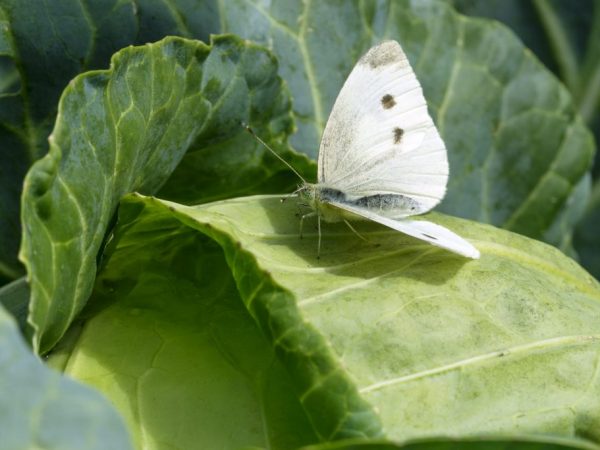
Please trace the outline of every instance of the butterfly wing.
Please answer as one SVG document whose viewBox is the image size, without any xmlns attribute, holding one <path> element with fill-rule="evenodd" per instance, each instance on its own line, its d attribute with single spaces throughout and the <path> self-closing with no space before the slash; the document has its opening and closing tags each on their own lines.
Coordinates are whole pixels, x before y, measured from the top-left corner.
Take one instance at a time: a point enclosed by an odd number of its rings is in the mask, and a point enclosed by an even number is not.
<svg viewBox="0 0 600 450">
<path fill-rule="evenodd" d="M 388 217 L 382 216 L 366 209 L 359 208 L 339 202 L 328 202 L 332 205 L 352 213 L 394 229 L 408 235 L 427 242 L 435 246 L 440 247 L 455 253 L 469 258 L 476 259 L 480 258 L 480 253 L 474 246 L 464 239 L 446 228 L 431 222 L 418 220 L 404 219 L 400 219 L 396 220 Z"/>
<path fill-rule="evenodd" d="M 394 41 L 385 41 L 369 50 L 358 62 L 346 81 L 337 98 L 323 134 L 319 154 L 318 183 L 343 191 L 350 199 L 380 194 L 402 195 L 414 199 L 419 206 L 404 214 L 401 210 L 397 216 L 419 214 L 428 211 L 441 201 L 445 193 L 448 176 L 448 166 L 446 148 L 428 112 L 426 102 L 420 85 L 400 45 Z"/>
</svg>

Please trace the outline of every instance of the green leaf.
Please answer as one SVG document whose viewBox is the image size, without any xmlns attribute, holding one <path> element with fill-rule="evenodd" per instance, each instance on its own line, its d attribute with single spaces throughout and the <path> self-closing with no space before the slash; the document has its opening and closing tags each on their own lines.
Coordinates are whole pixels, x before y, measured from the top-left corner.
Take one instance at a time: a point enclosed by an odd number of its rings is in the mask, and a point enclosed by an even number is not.
<svg viewBox="0 0 600 450">
<path fill-rule="evenodd" d="M 170 34 L 207 40 L 212 32 L 218 32 L 218 19 L 209 2 L 178 2 L 176 6 L 153 0 L 109 0 L 87 1 L 69 0 L 43 5 L 36 1 L 4 0 L 0 6 L 0 73 L 4 76 L 0 88 L 0 161 L 0 209 L 4 212 L 0 218 L 0 285 L 22 276 L 23 268 L 16 259 L 21 231 L 19 223 L 19 200 L 24 176 L 30 165 L 48 151 L 47 139 L 56 118 L 58 99 L 70 80 L 86 70 L 107 67 L 112 54 L 126 45 L 156 41 Z M 209 153 L 218 173 L 207 170 L 199 153 L 189 157 L 162 194 L 183 202 L 195 202 L 226 197 L 219 189 L 223 186 L 234 187 L 233 194 L 282 191 L 290 188 L 290 178 L 280 166 L 268 161 L 261 167 L 263 149 L 239 138 L 230 142 L 237 149 L 241 146 L 254 148 L 243 155 L 215 142 Z M 279 150 L 302 171 L 314 172 L 314 164 L 290 152 L 287 146 L 281 143 L 281 132 L 289 133 L 292 125 L 284 116 L 289 108 L 287 92 L 274 84 L 272 62 L 265 62 L 263 56 L 253 60 L 247 58 L 244 64 L 263 66 L 250 68 L 255 74 L 253 93 L 260 97 L 253 104 L 252 115 L 280 115 L 279 123 L 275 120 L 267 127 L 257 127 L 261 137 Z M 238 178 L 231 168 L 236 163 L 248 164 L 248 173 Z M 198 183 L 199 175 L 207 177 L 206 182 Z M 231 178 L 224 182 L 223 176 Z M 208 185 L 210 192 L 204 190 Z"/>
<path fill-rule="evenodd" d="M 2 438 L 0 446 L 4 449 L 103 450 L 107 449 L 124 450 L 132 448 L 124 424 L 111 405 L 98 393 L 48 369 L 32 354 L 25 344 L 14 322 L 0 306 L 0 434 Z"/>
<path fill-rule="evenodd" d="M 382 39 L 397 39 L 405 50 L 422 84 L 432 114 L 448 147 L 451 172 L 447 195 L 440 209 L 445 212 L 490 223 L 536 238 L 542 238 L 557 220 L 576 185 L 590 168 L 594 147 L 591 135 L 578 117 L 569 93 L 537 60 L 508 29 L 494 22 L 457 15 L 447 3 L 433 0 L 416 2 L 407 0 L 376 2 L 302 2 L 288 8 L 275 1 L 266 6 L 258 1 L 237 0 L 220 10 L 222 30 L 271 45 L 280 62 L 282 77 L 290 84 L 299 130 L 290 142 L 297 148 L 315 158 L 320 137 L 333 102 L 344 80 L 360 55 L 369 47 Z"/>
<path fill-rule="evenodd" d="M 358 230 L 372 241 L 365 244 L 341 224 L 325 224 L 321 259 L 316 259 L 316 231 L 298 240 L 297 205 L 267 196 L 236 199 L 192 207 L 131 195 L 121 205 L 119 222 L 85 322 L 84 336 L 68 346 L 66 373 L 96 385 L 119 406 L 125 416 L 133 415 L 129 400 L 140 393 L 134 387 L 159 365 L 160 384 L 183 386 L 177 374 L 197 373 L 196 380 L 221 379 L 219 367 L 212 376 L 212 352 L 206 346 L 165 337 L 161 329 L 194 327 L 200 334 L 208 327 L 231 338 L 226 349 L 212 344 L 240 372 L 236 351 L 261 360 L 264 350 L 247 350 L 246 341 L 230 318 L 212 328 L 212 315 L 190 313 L 198 304 L 219 305 L 235 295 L 230 283 L 221 281 L 227 269 L 232 274 L 241 302 L 290 377 L 289 382 L 318 438 L 325 441 L 355 436 L 378 436 L 383 428 L 388 438 L 401 440 L 448 435 L 462 437 L 493 433 L 511 434 L 540 433 L 600 441 L 600 385 L 597 378 L 600 349 L 600 289 L 596 280 L 553 247 L 495 228 L 437 214 L 428 217 L 471 240 L 483 254 L 480 260 L 468 260 L 372 223 L 358 223 Z M 217 258 L 207 237 L 219 244 L 223 258 L 201 263 L 205 251 Z M 176 410 L 181 400 L 164 395 L 163 409 Z M 107 374 L 124 374 L 129 387 L 106 378 Z M 184 409 L 172 422 L 187 424 L 188 411 Z M 189 416 L 196 425 L 205 411 L 201 408 Z M 147 326 L 138 326 L 136 316 L 149 316 Z M 185 356 L 184 361 L 168 357 L 173 350 Z M 190 387 L 197 404 L 206 401 Z M 122 357 L 123 353 L 144 355 L 141 359 Z M 177 348 L 163 350 L 165 341 Z M 262 446 L 255 439 L 246 445 Z M 149 424 L 135 422 L 146 431 Z M 152 429 L 154 439 L 163 434 Z M 224 297 L 216 286 L 229 293 Z"/>
<path fill-rule="evenodd" d="M 574 244 L 582 263 L 596 278 L 600 279 L 600 240 L 598 230 L 598 224 L 600 220 L 600 184 L 596 183 L 592 191 L 589 203 L 582 219 L 576 229 L 574 237 Z"/>
<path fill-rule="evenodd" d="M 212 75 L 221 83 L 230 86 L 226 94 L 227 101 L 223 103 L 222 109 L 228 112 L 241 107 L 245 114 L 236 121 L 219 122 L 224 118 L 216 115 L 205 127 L 205 132 L 195 141 L 159 192 L 160 196 L 180 203 L 193 204 L 237 196 L 261 193 L 279 193 L 290 192 L 300 180 L 269 153 L 263 145 L 241 129 L 240 122 L 252 125 L 254 133 L 269 145 L 306 178 L 313 178 L 316 171 L 316 164 L 305 156 L 292 150 L 287 143 L 287 138 L 294 130 L 291 114 L 291 102 L 287 88 L 277 77 L 277 64 L 271 54 L 257 50 L 252 56 L 247 56 L 237 63 L 237 73 L 225 64 L 210 67 Z"/>
<path fill-rule="evenodd" d="M 452 440 L 444 439 L 416 441 L 403 444 L 381 441 L 365 442 L 357 441 L 342 441 L 335 443 L 317 445 L 303 448 L 303 450 L 569 450 L 582 449 L 594 450 L 600 447 L 578 439 L 559 439 L 539 436 L 541 437 L 534 437 L 509 438 L 503 437 L 494 438 L 456 439 Z"/>
<path fill-rule="evenodd" d="M 571 5 L 558 1 L 552 0 L 525 2 L 517 0 L 452 0 L 452 4 L 462 13 L 472 16 L 481 16 L 496 19 L 508 25 L 541 60 L 564 80 L 569 87 L 576 81 L 578 61 L 584 54 L 590 30 L 590 24 L 594 11 L 592 2 L 578 2 Z M 547 19 L 554 15 L 559 21 L 558 27 L 549 26 L 555 18 Z"/>
<path fill-rule="evenodd" d="M 12 316 L 18 324 L 22 332 L 29 335 L 33 332 L 27 321 L 30 291 L 26 281 L 25 276 L 0 288 L 0 303 Z"/>
<path fill-rule="evenodd" d="M 572 257 L 578 261 L 578 253 L 573 244 L 574 234 L 577 228 L 584 217 L 586 212 L 586 207 L 591 191 L 591 174 L 586 174 L 575 187 L 556 220 L 550 229 L 548 229 L 544 236 L 544 241 L 553 243 L 567 255 Z M 585 269 L 590 271 L 590 266 L 587 265 L 585 261 L 581 261 Z"/>
<path fill-rule="evenodd" d="M 501 20 L 511 26 L 524 40 L 528 46 L 562 77 L 576 99 L 577 106 L 582 116 L 594 130 L 597 141 L 600 134 L 600 13 L 600 2 L 596 0 L 587 2 L 578 2 L 571 4 L 565 2 L 544 0 L 532 2 L 521 2 L 513 0 L 489 1 L 454 0 L 454 4 L 463 12 L 475 15 L 483 15 Z M 544 238 L 573 254 L 580 253 L 582 264 L 596 276 L 600 278 L 600 266 L 597 255 L 599 246 L 595 239 L 597 218 L 593 212 L 598 199 L 590 199 L 590 204 L 586 205 L 589 194 L 582 191 L 589 190 L 589 177 L 581 180 L 579 187 L 575 189 L 562 214 L 566 221 L 561 224 L 555 223 Z M 579 221 L 587 207 L 587 218 L 578 227 L 575 243 L 576 249 L 571 248 L 573 226 Z M 596 186 L 599 164 L 597 154 L 594 172 Z"/>
<path fill-rule="evenodd" d="M 234 141 L 239 145 L 220 156 L 226 158 L 233 150 L 240 156 L 232 161 L 211 159 L 212 155 L 197 151 L 195 157 L 205 157 L 214 164 L 221 163 L 228 170 L 241 170 L 237 164 L 248 157 L 239 148 L 249 152 L 256 165 L 248 168 L 249 173 L 273 174 L 283 170 L 272 156 L 263 164 L 265 152 L 239 125 L 257 120 L 258 128 L 271 128 L 282 140 L 289 123 L 289 114 L 282 105 L 287 105 L 272 57 L 261 48 L 233 37 L 215 37 L 212 48 L 200 42 L 171 38 L 141 47 L 129 47 L 115 54 L 110 70 L 90 72 L 76 78 L 65 91 L 60 103 L 56 124 L 50 140 L 50 153 L 33 165 L 26 178 L 23 196 L 23 222 L 25 226 L 20 257 L 27 267 L 31 292 L 31 322 L 35 330 L 34 348 L 43 353 L 54 345 L 83 306 L 91 291 L 96 268 L 96 259 L 112 216 L 122 195 L 133 190 L 151 194 L 161 187 L 188 149 L 213 149 L 225 141 Z M 271 114 L 274 102 L 280 115 L 268 118 L 255 112 L 262 107 Z"/>
<path fill-rule="evenodd" d="M 562 79 L 576 99 L 577 106 L 585 121 L 589 123 L 598 115 L 600 103 L 600 64 L 598 60 L 600 53 L 600 3 L 596 0 L 571 4 L 557 0 L 537 0 L 530 2 L 523 2 L 516 0 L 452 0 L 453 4 L 461 13 L 494 18 L 510 26 L 536 55 Z M 596 134 L 600 131 L 596 120 Z"/>
<path fill-rule="evenodd" d="M 458 12 L 465 15 L 479 17 L 484 17 L 497 20 L 510 27 L 524 43 L 545 65 L 556 73 L 558 68 L 551 48 L 533 2 L 523 2 L 519 0 L 451 0 L 449 1 Z M 584 2 L 579 2 L 572 8 L 564 7 L 562 13 L 567 14 L 571 13 L 573 19 L 577 20 L 577 29 L 581 31 L 582 27 L 581 20 L 587 20 L 589 5 L 585 5 L 585 14 L 580 14 Z"/>
<path fill-rule="evenodd" d="M 48 148 L 47 138 L 55 119 L 58 101 L 63 90 L 72 78 L 82 71 L 103 67 L 108 64 L 109 58 L 115 51 L 133 42 L 136 34 L 134 19 L 134 6 L 132 2 L 119 0 L 95 0 L 91 2 L 72 0 L 66 0 L 45 5 L 35 0 L 3 0 L 0 5 L 0 73 L 3 79 L 0 88 L 0 211 L 0 277 L 16 279 L 24 272 L 17 260 L 17 253 L 21 231 L 19 224 L 19 202 L 24 176 L 30 165 L 45 154 Z"/>
<path fill-rule="evenodd" d="M 209 41 L 211 34 L 219 33 L 218 24 L 218 17 L 215 13 L 219 6 L 212 0 L 178 0 L 174 2 L 169 2 L 162 0 L 135 0 L 136 11 L 139 28 L 138 43 L 149 42 L 159 40 L 168 35 L 175 35 Z"/>
<path fill-rule="evenodd" d="M 61 367 L 70 375 L 111 394 L 111 399 L 126 419 L 138 448 L 233 449 L 252 444 L 277 449 L 294 449 L 317 441 L 307 417 L 294 393 L 290 377 L 244 307 L 220 247 L 213 241 L 173 219 L 171 212 L 165 210 L 150 217 L 139 207 L 120 209 L 119 227 L 111 244 L 116 249 L 98 278 L 89 306 L 82 315 L 83 326 L 74 326 L 50 355 L 50 365 Z"/>
<path fill-rule="evenodd" d="M 0 137 L 2 151 L 0 153 L 0 179 L 2 183 L 0 193 L 0 209 L 3 213 L 0 217 L 0 285 L 17 278 L 24 272 L 16 258 L 19 243 L 18 236 L 20 231 L 19 220 L 19 201 L 20 187 L 24 175 L 30 163 L 23 144 L 17 136 L 18 132 L 11 130 L 14 126 L 15 118 L 19 116 L 21 107 L 18 97 L 20 86 L 17 69 L 14 61 L 13 42 L 9 31 L 10 27 L 2 9 L 0 9 L 0 68 L 2 76 L 2 82 L 0 86 Z"/>
</svg>

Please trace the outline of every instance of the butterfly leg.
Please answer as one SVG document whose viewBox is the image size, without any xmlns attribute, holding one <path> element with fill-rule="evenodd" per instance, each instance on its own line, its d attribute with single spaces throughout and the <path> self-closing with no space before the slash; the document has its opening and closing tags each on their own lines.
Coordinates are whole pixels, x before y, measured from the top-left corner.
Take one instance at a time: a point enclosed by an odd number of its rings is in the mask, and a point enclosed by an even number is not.
<svg viewBox="0 0 600 450">
<path fill-rule="evenodd" d="M 360 234 L 350 223 L 350 222 L 344 219 L 344 223 L 349 227 L 351 231 L 355 233 L 359 238 L 370 244 L 372 244 L 377 246 L 380 244 L 377 244 Z"/>
<path fill-rule="evenodd" d="M 319 214 L 317 214 L 317 218 L 318 238 L 318 244 L 317 259 L 320 259 L 321 239 L 321 215 Z"/>
<path fill-rule="evenodd" d="M 308 204 L 300 203 L 296 202 L 296 205 L 297 211 L 295 214 L 295 216 L 300 218 L 301 217 L 304 215 L 304 210 L 301 208 L 310 206 Z"/>
<path fill-rule="evenodd" d="M 318 214 L 315 212 L 309 212 L 311 213 L 304 214 L 300 216 L 300 230 L 299 235 L 300 233 L 300 239 L 304 238 L 303 237 L 303 227 L 304 219 L 308 217 L 311 217 Z"/>
</svg>

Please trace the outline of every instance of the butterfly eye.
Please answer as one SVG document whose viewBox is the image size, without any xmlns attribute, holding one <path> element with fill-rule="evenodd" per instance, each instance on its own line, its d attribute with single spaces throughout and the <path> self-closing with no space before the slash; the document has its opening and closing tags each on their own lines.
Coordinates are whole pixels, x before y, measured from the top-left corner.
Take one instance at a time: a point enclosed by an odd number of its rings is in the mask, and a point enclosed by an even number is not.
<svg viewBox="0 0 600 450">
<path fill-rule="evenodd" d="M 404 133 L 404 130 L 398 127 L 397 127 L 393 129 L 394 135 L 394 142 L 395 144 L 399 144 L 401 141 L 402 137 Z"/>
<path fill-rule="evenodd" d="M 397 104 L 396 103 L 393 96 L 389 94 L 385 94 L 381 99 L 381 102 L 384 109 L 389 109 L 395 106 Z"/>
</svg>

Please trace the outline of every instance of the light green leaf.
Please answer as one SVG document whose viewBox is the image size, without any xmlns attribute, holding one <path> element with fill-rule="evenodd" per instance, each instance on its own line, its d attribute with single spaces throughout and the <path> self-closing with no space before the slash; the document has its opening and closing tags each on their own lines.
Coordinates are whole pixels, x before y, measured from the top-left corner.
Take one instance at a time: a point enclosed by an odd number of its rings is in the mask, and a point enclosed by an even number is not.
<svg viewBox="0 0 600 450">
<path fill-rule="evenodd" d="M 236 449 L 249 444 L 276 449 L 294 449 L 317 441 L 307 417 L 295 395 L 289 374 L 276 358 L 272 347 L 262 335 L 245 308 L 219 246 L 195 230 L 173 220 L 171 212 L 164 210 L 150 217 L 138 206 L 120 210 L 119 226 L 111 246 L 117 247 L 99 276 L 88 307 L 81 318 L 83 325 L 73 327 L 50 355 L 50 364 L 63 369 L 71 376 L 110 394 L 112 401 L 125 417 L 138 448 L 151 449 L 177 448 L 188 449 Z"/>
<path fill-rule="evenodd" d="M 277 197 L 240 198 L 193 207 L 137 196 L 128 198 L 121 204 L 119 224 L 85 321 L 83 337 L 68 346 L 66 372 L 97 386 L 130 416 L 138 409 L 127 400 L 139 392 L 132 389 L 160 361 L 161 383 L 182 385 L 167 372 L 200 374 L 197 379 L 211 379 L 211 369 L 197 368 L 215 351 L 188 341 L 172 345 L 187 358 L 174 361 L 161 343 L 172 342 L 156 330 L 194 322 L 196 330 L 238 330 L 223 323 L 212 329 L 207 315 L 188 312 L 198 303 L 216 305 L 224 301 L 214 283 L 233 295 L 230 284 L 221 282 L 226 263 L 245 307 L 290 377 L 291 386 L 319 439 L 328 441 L 357 435 L 376 436 L 383 430 L 387 437 L 397 440 L 443 436 L 539 433 L 600 441 L 600 380 L 597 375 L 600 352 L 600 290 L 597 281 L 553 247 L 502 230 L 432 213 L 429 218 L 461 234 L 475 244 L 482 253 L 481 260 L 468 260 L 372 223 L 358 223 L 358 230 L 373 242 L 365 244 L 341 224 L 325 224 L 321 259 L 316 258 L 316 231 L 299 240 L 294 202 L 280 203 Z M 229 331 L 231 342 L 225 349 L 212 344 L 240 372 L 238 360 L 228 356 L 237 345 L 246 352 L 245 338 Z M 224 256 L 209 263 L 197 263 L 206 251 L 217 258 L 206 236 L 219 244 Z M 130 389 L 106 380 L 105 373 L 125 373 L 128 366 Z M 135 313 L 149 319 L 155 338 L 143 327 L 129 326 Z M 141 360 L 121 357 L 123 351 L 145 355 Z M 135 303 L 136 312 L 121 309 L 121 303 Z M 153 297 L 169 307 L 155 310 Z M 197 425 L 200 411 L 188 416 Z M 183 412 L 179 423 L 185 424 L 189 413 Z M 247 445 L 261 446 L 255 439 Z"/>
<path fill-rule="evenodd" d="M 277 174 L 281 167 L 271 155 L 263 162 L 265 152 L 240 126 L 241 122 L 256 124 L 259 128 L 272 129 L 281 141 L 290 122 L 285 92 L 282 93 L 273 58 L 261 48 L 233 37 L 216 37 L 211 48 L 200 42 L 171 38 L 141 47 L 129 47 L 115 54 L 110 70 L 87 73 L 78 77 L 67 88 L 61 100 L 56 124 L 50 140 L 50 152 L 32 167 L 26 178 L 23 196 L 23 222 L 25 226 L 20 257 L 27 267 L 31 292 L 31 322 L 35 329 L 34 348 L 42 353 L 53 347 L 85 303 L 92 289 L 98 255 L 110 220 L 122 195 L 133 190 L 152 194 L 164 183 L 189 148 L 204 149 L 222 148 L 225 158 L 234 151 L 238 156 L 234 161 L 221 160 L 223 170 L 239 170 L 239 161 L 252 159 L 254 164 L 247 168 L 248 173 Z M 223 149 L 223 141 L 235 141 L 239 146 Z M 196 152 L 195 157 L 205 157 L 210 161 L 212 155 Z M 263 107 L 270 117 L 257 113 Z"/>
<path fill-rule="evenodd" d="M 0 449 L 83 450 L 124 450 L 131 449 L 129 438 L 123 422 L 109 403 L 98 393 L 48 369 L 33 355 L 25 344 L 14 322 L 0 305 Z"/>
<path fill-rule="evenodd" d="M 560 439 L 541 437 L 533 437 L 510 438 L 503 437 L 493 438 L 488 437 L 469 439 L 444 439 L 416 441 L 402 444 L 382 441 L 365 442 L 357 441 L 342 441 L 335 443 L 325 444 L 306 447 L 301 450 L 574 450 L 578 449 L 585 450 L 597 450 L 599 446 L 577 439 Z"/>
</svg>

